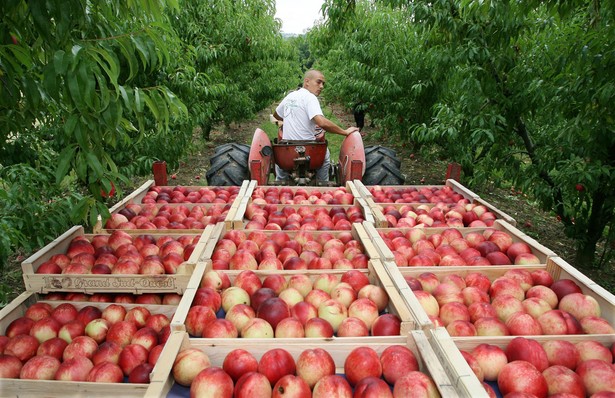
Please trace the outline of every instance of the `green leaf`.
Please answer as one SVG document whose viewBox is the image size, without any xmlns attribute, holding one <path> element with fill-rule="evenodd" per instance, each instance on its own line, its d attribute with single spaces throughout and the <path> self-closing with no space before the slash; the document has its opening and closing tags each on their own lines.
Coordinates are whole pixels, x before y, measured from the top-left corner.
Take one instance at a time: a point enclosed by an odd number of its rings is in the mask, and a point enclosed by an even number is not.
<svg viewBox="0 0 615 398">
<path fill-rule="evenodd" d="M 100 180 L 104 174 L 104 169 L 98 158 L 94 153 L 90 152 L 86 152 L 86 157 L 88 164 L 89 168 L 94 172 L 90 177 L 90 181 L 94 182 Z"/>
<path fill-rule="evenodd" d="M 76 149 L 73 145 L 65 148 L 60 154 L 58 161 L 58 165 L 56 169 L 56 182 L 58 185 L 67 174 L 71 164 L 74 159 Z"/>
</svg>

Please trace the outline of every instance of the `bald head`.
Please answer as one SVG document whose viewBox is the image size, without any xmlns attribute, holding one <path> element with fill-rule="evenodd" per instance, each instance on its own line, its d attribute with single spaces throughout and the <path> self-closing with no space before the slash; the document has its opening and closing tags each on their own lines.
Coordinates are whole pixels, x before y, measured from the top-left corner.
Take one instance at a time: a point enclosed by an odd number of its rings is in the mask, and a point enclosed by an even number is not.
<svg viewBox="0 0 615 398">
<path fill-rule="evenodd" d="M 318 96 L 324 87 L 325 83 L 325 79 L 323 74 L 320 70 L 311 69 L 306 72 L 304 76 L 303 87 L 315 95 Z"/>
</svg>

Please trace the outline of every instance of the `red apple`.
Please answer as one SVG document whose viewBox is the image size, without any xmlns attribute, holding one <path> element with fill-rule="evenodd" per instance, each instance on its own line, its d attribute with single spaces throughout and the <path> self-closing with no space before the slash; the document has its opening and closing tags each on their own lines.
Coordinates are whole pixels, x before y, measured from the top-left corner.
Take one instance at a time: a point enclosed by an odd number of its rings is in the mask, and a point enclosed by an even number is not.
<svg viewBox="0 0 615 398">
<path fill-rule="evenodd" d="M 225 358 L 222 366 L 223 368 L 235 382 L 244 374 L 250 372 L 256 372 L 258 369 L 258 362 L 254 356 L 249 352 L 243 349 L 235 349 L 228 353 Z"/>
<path fill-rule="evenodd" d="M 64 361 L 62 362 L 55 375 L 55 380 L 68 381 L 86 381 L 88 375 L 94 366 L 90 359 L 82 356 L 78 356 Z"/>
<path fill-rule="evenodd" d="M 282 398 L 286 397 L 301 398 L 309 398 L 312 396 L 310 387 L 308 385 L 305 380 L 298 376 L 292 375 L 285 375 L 277 381 L 273 388 L 272 398 Z"/>
<path fill-rule="evenodd" d="M 54 380 L 55 375 L 61 364 L 59 359 L 51 356 L 39 356 L 37 355 L 28 360 L 21 369 L 19 377 L 20 379 L 43 380 Z"/>
<path fill-rule="evenodd" d="M 286 375 L 294 375 L 296 370 L 295 360 L 289 352 L 281 348 L 274 348 L 276 349 L 271 349 L 265 352 L 259 361 L 258 372 L 266 376 L 272 386 L 281 378 Z"/>
<path fill-rule="evenodd" d="M 0 378 L 19 378 L 22 367 L 22 362 L 16 357 L 12 355 L 6 355 L 0 354 Z"/>
<path fill-rule="evenodd" d="M 545 351 L 541 344 L 535 340 L 522 337 L 516 337 L 511 340 L 506 348 L 505 352 L 509 362 L 521 360 L 531 363 L 539 372 L 543 371 L 550 365 Z"/>
<path fill-rule="evenodd" d="M 111 383 L 119 383 L 123 382 L 124 376 L 123 372 L 119 366 L 113 363 L 106 362 L 102 362 L 94 366 L 90 371 L 87 376 L 86 381 L 92 382 Z"/>
<path fill-rule="evenodd" d="M 272 387 L 266 376 L 258 372 L 247 372 L 236 381 L 233 398 L 238 398 L 269 397 L 272 395 Z"/>
<path fill-rule="evenodd" d="M 526 361 L 520 360 L 516 360 L 506 364 L 501 370 L 498 377 L 498 385 L 500 392 L 504 395 L 514 392 L 520 392 L 532 394 L 538 398 L 546 398 L 548 394 L 548 388 L 546 380 L 540 371 L 533 365 Z"/>
<path fill-rule="evenodd" d="M 386 348 L 380 356 L 380 360 L 382 368 L 382 375 L 387 382 L 392 385 L 405 374 L 410 372 L 419 370 L 419 364 L 413 352 L 405 346 L 399 345 L 394 345 Z"/>
<path fill-rule="evenodd" d="M 352 350 L 347 357 L 344 364 L 344 372 L 349 383 L 353 386 L 357 384 L 362 379 L 366 377 L 371 376 L 379 378 L 382 374 L 382 365 L 378 354 L 372 347 L 362 346 Z"/>
<path fill-rule="evenodd" d="M 232 398 L 234 385 L 230 376 L 222 369 L 218 367 L 208 367 L 197 374 L 190 387 L 190 397 L 193 398 L 199 397 L 206 398 Z"/>
<path fill-rule="evenodd" d="M 24 363 L 31 358 L 36 355 L 39 345 L 39 341 L 34 337 L 29 335 L 21 334 L 10 338 L 5 347 L 4 352 L 5 355 L 12 355 L 16 357 Z"/>
<path fill-rule="evenodd" d="M 352 398 L 353 395 L 351 387 L 344 377 L 335 374 L 325 376 L 318 381 L 313 388 L 312 394 L 312 398 L 329 398 L 333 397 L 342 398 Z"/>
<path fill-rule="evenodd" d="M 379 316 L 372 324 L 370 332 L 372 336 L 395 336 L 400 335 L 401 325 L 401 319 L 396 315 L 391 313 L 387 313 Z"/>
</svg>

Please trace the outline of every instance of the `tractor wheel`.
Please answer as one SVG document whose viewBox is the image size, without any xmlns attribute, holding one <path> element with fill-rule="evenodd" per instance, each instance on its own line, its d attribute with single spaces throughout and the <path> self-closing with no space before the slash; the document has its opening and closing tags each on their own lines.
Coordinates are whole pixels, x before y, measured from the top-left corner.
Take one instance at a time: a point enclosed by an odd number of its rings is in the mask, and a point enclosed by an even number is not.
<svg viewBox="0 0 615 398">
<path fill-rule="evenodd" d="M 395 151 L 389 148 L 378 146 L 370 146 L 365 148 L 365 152 L 366 166 L 362 181 L 364 185 L 402 185 L 405 179 L 400 170 L 401 162 L 397 156 Z"/>
<path fill-rule="evenodd" d="M 250 175 L 248 165 L 248 161 L 250 146 L 243 144 L 230 143 L 221 145 L 215 148 L 214 154 L 210 160 L 210 169 L 207 171 L 206 176 L 209 186 L 241 186 L 244 180 L 250 180 Z"/>
</svg>

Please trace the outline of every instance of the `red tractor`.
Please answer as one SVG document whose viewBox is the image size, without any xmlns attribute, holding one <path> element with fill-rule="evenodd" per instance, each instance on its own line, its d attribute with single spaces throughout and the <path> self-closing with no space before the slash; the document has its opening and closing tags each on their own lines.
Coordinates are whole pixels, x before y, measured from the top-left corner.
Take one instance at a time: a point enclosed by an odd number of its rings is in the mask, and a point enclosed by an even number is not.
<svg viewBox="0 0 615 398">
<path fill-rule="evenodd" d="M 402 185 L 405 179 L 400 171 L 401 163 L 392 149 L 380 146 L 364 147 L 360 133 L 354 133 L 346 137 L 341 146 L 337 164 L 331 164 L 328 181 L 315 180 L 315 172 L 324 162 L 327 146 L 327 141 L 291 141 L 274 139 L 273 144 L 263 129 L 256 129 L 251 146 L 233 143 L 225 144 L 217 147 L 210 161 L 211 166 L 206 175 L 209 186 L 217 186 L 241 185 L 244 180 L 256 180 L 258 185 L 310 185 L 343 186 L 347 181 L 360 180 L 366 185 Z M 289 180 L 275 181 L 275 164 L 291 174 Z"/>
</svg>

